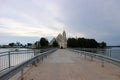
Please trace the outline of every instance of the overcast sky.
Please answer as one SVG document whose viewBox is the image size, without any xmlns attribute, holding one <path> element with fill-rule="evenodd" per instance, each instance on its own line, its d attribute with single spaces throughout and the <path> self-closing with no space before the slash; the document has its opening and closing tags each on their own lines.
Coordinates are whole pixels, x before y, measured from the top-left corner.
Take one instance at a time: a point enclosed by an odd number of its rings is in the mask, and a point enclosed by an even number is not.
<svg viewBox="0 0 120 80">
<path fill-rule="evenodd" d="M 70 36 L 84 37 L 87 38 L 94 38 L 99 42 L 103 41 L 107 42 L 108 45 L 120 45 L 120 0 L 0 0 L 0 44 L 7 44 L 10 42 L 14 42 L 18 41 L 24 43 L 30 42 L 34 42 L 40 39 L 40 37 L 45 37 L 49 39 L 49 40 L 54 37 L 56 36 L 64 30 L 66 30 L 68 38 Z"/>
</svg>

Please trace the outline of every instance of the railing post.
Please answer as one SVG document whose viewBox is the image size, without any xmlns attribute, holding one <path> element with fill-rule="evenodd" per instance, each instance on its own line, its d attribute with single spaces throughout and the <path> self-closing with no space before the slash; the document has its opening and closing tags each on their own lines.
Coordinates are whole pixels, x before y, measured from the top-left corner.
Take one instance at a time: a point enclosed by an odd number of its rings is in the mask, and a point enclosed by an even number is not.
<svg viewBox="0 0 120 80">
<path fill-rule="evenodd" d="M 10 54 L 10 50 L 8 53 L 8 57 L 9 69 L 11 66 L 11 61 Z"/>
<path fill-rule="evenodd" d="M 101 67 L 104 67 L 104 59 L 102 57 L 101 63 Z"/>
<path fill-rule="evenodd" d="M 41 61 L 43 61 L 43 55 L 41 58 Z"/>
<path fill-rule="evenodd" d="M 23 69 L 22 67 L 21 72 L 20 80 L 24 80 L 23 75 Z"/>
<path fill-rule="evenodd" d="M 110 58 L 111 56 L 111 48 L 110 50 Z"/>
<path fill-rule="evenodd" d="M 84 55 L 82 50 L 80 53 L 80 56 Z"/>
<path fill-rule="evenodd" d="M 37 66 L 37 61 L 35 61 L 31 64 L 34 65 L 36 68 Z"/>
<path fill-rule="evenodd" d="M 91 61 L 93 61 L 93 55 L 91 53 Z"/>
<path fill-rule="evenodd" d="M 84 50 L 85 58 L 86 60 L 86 52 Z"/>
<path fill-rule="evenodd" d="M 36 55 L 35 50 L 33 50 L 34 52 L 34 57 Z"/>
</svg>

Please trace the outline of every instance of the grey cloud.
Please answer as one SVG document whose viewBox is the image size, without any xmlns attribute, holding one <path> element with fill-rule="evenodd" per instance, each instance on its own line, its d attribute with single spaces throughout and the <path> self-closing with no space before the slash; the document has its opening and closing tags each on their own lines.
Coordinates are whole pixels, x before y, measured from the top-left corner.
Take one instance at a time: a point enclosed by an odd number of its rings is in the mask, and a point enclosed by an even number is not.
<svg viewBox="0 0 120 80">
<path fill-rule="evenodd" d="M 120 2 L 120 1 L 116 0 L 76 0 L 72 1 L 74 0 L 68 1 L 70 0 L 66 1 L 62 6 L 62 9 L 64 14 L 66 18 L 66 23 L 70 25 L 71 30 L 77 31 L 78 32 L 82 32 L 82 33 L 87 35 L 87 37 L 92 37 L 98 39 L 100 41 L 104 40 L 108 41 L 109 45 L 110 44 L 114 44 L 114 41 L 120 42 L 119 41 L 120 39 L 119 40 L 120 34 L 119 36 L 120 24 L 120 9 L 119 11 L 120 5 L 119 6 Z M 113 41 L 111 42 L 113 43 L 109 43 L 112 41 L 110 40 L 108 40 L 113 38 L 115 37 L 113 36 L 118 36 L 114 39 L 117 39 Z M 120 43 L 117 43 L 119 44 L 120 44 Z"/>
<path fill-rule="evenodd" d="M 9 0 L 6 4 L 4 1 L 5 4 L 2 9 L 0 7 L 0 9 L 3 13 L 4 14 L 0 13 L 0 17 L 4 17 L 5 16 L 11 18 L 13 18 L 16 20 L 24 23 L 25 22 L 28 24 L 34 25 L 34 21 L 33 23 L 34 20 L 39 27 L 38 23 L 39 24 L 43 24 L 47 26 L 49 26 L 49 28 L 56 30 L 60 29 L 50 24 L 55 21 L 63 24 L 67 27 L 65 28 L 68 33 L 73 32 L 81 33 L 86 35 L 86 37 L 90 38 L 94 38 L 98 40 L 99 41 L 108 41 L 106 42 L 110 45 L 116 44 L 120 44 L 120 37 L 119 33 L 120 29 L 120 9 L 119 11 L 120 5 L 120 0 L 28 0 Z M 16 15 L 13 17 L 13 15 L 12 10 L 19 11 L 15 13 L 19 15 Z M 49 10 L 50 6 L 56 7 L 54 10 Z M 4 9 L 7 12 L 12 13 L 8 15 L 9 14 L 4 13 Z M 26 17 L 20 14 L 21 13 L 29 16 Z M 32 20 L 33 18 L 33 22 Z M 56 6 L 57 4 L 57 7 Z M 22 16 L 19 16 L 20 15 Z"/>
</svg>

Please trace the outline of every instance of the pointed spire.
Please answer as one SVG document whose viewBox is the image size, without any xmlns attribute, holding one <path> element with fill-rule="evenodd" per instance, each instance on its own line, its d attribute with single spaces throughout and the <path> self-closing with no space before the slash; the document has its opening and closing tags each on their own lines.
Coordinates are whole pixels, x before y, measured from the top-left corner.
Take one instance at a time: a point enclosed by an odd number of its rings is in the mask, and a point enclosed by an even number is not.
<svg viewBox="0 0 120 80">
<path fill-rule="evenodd" d="M 63 32 L 64 33 L 66 33 L 64 29 Z"/>
</svg>

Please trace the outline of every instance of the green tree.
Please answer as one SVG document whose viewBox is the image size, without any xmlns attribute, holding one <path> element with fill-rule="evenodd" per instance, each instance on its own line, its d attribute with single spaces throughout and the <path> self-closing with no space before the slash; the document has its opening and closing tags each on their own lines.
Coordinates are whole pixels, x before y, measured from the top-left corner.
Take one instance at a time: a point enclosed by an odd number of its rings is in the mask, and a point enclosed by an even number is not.
<svg viewBox="0 0 120 80">
<path fill-rule="evenodd" d="M 32 45 L 32 43 L 27 43 L 27 47 L 31 47 Z"/>
<path fill-rule="evenodd" d="M 68 38 L 67 42 L 67 46 L 70 47 L 72 47 L 73 48 L 78 46 L 77 41 L 77 39 L 75 38 Z"/>
<path fill-rule="evenodd" d="M 57 40 L 53 41 L 52 46 L 55 47 L 59 47 L 59 45 L 57 41 L 55 41 Z"/>
<path fill-rule="evenodd" d="M 43 37 L 40 39 L 40 43 L 41 47 L 48 47 L 49 43 L 47 39 Z"/>
<path fill-rule="evenodd" d="M 81 38 L 68 38 L 67 42 L 67 46 L 70 47 L 75 48 L 73 47 L 86 48 L 97 48 L 99 46 L 97 41 L 95 39 L 91 39 Z"/>
<path fill-rule="evenodd" d="M 100 43 L 99 44 L 100 49 L 101 48 L 105 48 L 107 45 L 104 41 Z"/>
<path fill-rule="evenodd" d="M 12 47 L 16 44 L 14 43 L 9 43 L 9 46 Z"/>
</svg>

